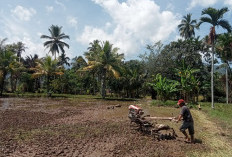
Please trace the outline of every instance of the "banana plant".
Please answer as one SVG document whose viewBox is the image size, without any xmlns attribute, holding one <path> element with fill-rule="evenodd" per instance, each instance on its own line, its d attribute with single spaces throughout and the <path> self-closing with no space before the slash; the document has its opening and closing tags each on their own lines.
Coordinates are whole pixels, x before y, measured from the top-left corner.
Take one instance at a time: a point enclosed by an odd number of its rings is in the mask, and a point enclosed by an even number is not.
<svg viewBox="0 0 232 157">
<path fill-rule="evenodd" d="M 158 99 L 162 101 L 165 101 L 171 98 L 174 92 L 178 91 L 177 86 L 180 84 L 176 81 L 167 79 L 166 77 L 162 77 L 162 75 L 161 74 L 157 74 L 154 79 L 152 83 L 150 83 L 150 84 L 157 93 Z"/>
<path fill-rule="evenodd" d="M 196 95 L 196 93 L 199 94 L 200 89 L 199 87 L 200 83 L 199 79 L 194 76 L 195 73 L 201 71 L 198 69 L 194 69 L 189 66 L 186 66 L 184 60 L 181 68 L 177 69 L 176 70 L 180 79 L 180 89 L 181 93 L 186 101 L 188 101 L 189 97 L 191 94 Z"/>
</svg>

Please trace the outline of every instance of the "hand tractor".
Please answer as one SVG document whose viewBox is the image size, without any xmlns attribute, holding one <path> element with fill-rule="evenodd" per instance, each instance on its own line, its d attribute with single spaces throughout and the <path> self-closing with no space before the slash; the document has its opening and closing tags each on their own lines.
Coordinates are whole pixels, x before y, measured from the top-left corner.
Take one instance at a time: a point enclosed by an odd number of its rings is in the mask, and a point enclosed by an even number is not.
<svg viewBox="0 0 232 157">
<path fill-rule="evenodd" d="M 135 124 L 137 128 L 137 130 L 143 133 L 144 134 L 150 135 L 152 136 L 159 141 L 162 140 L 167 140 L 176 139 L 177 136 L 174 130 L 174 129 L 167 125 L 161 124 L 154 124 L 149 121 L 150 120 L 173 120 L 176 118 L 174 117 L 151 117 L 148 115 L 144 116 L 144 112 L 142 108 L 138 106 L 134 105 L 130 105 L 129 108 L 129 112 L 128 116 L 131 122 L 130 124 L 131 128 L 133 124 Z"/>
</svg>

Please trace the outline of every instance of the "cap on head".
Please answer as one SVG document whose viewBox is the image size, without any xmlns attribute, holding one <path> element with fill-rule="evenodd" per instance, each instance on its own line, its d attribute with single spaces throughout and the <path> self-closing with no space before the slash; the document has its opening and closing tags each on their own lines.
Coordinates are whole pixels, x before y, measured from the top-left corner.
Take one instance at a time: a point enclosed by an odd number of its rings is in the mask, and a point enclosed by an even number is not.
<svg viewBox="0 0 232 157">
<path fill-rule="evenodd" d="M 177 102 L 178 105 L 185 104 L 185 101 L 182 99 L 178 100 L 178 104 Z"/>
</svg>

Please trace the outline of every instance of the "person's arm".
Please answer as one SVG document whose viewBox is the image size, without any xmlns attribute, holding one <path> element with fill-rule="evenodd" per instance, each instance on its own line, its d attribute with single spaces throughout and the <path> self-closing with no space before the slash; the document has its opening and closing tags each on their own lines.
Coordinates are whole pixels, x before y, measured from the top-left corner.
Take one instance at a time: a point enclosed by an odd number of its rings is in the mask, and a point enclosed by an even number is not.
<svg viewBox="0 0 232 157">
<path fill-rule="evenodd" d="M 177 119 L 176 121 L 177 123 L 182 120 L 182 116 L 183 118 L 182 114 L 180 114 Z"/>
</svg>

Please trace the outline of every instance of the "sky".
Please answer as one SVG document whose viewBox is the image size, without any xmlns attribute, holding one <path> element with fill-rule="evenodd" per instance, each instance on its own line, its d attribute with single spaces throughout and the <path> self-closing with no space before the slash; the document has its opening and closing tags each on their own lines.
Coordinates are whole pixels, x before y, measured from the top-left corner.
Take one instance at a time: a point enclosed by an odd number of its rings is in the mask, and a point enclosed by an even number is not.
<svg viewBox="0 0 232 157">
<path fill-rule="evenodd" d="M 232 0 L 0 0 L 0 40 L 7 38 L 7 44 L 16 43 L 20 41 L 24 43 L 27 48 L 22 54 L 23 58 L 24 56 L 38 54 L 40 58 L 46 56 L 49 50 L 44 48 L 43 43 L 47 40 L 39 38 L 42 35 L 50 35 L 48 30 L 51 25 L 55 25 L 62 26 L 62 32 L 70 36 L 70 40 L 64 40 L 70 45 L 69 49 L 65 48 L 66 55 L 71 58 L 78 56 L 83 56 L 89 45 L 89 43 L 96 39 L 103 41 L 109 40 L 113 47 L 119 47 L 119 53 L 125 53 L 125 60 L 138 59 L 138 56 L 146 51 L 146 45 L 161 41 L 165 44 L 180 38 L 177 26 L 183 17 L 189 13 L 192 13 L 192 19 L 200 19 L 202 9 L 209 7 L 213 7 L 217 9 L 224 7 L 228 7 L 231 11 L 225 14 L 224 18 L 232 24 Z M 209 33 L 210 24 L 202 24 L 199 30 L 196 30 L 196 36 L 203 37 Z M 225 30 L 218 28 L 216 32 L 225 32 Z"/>
</svg>

